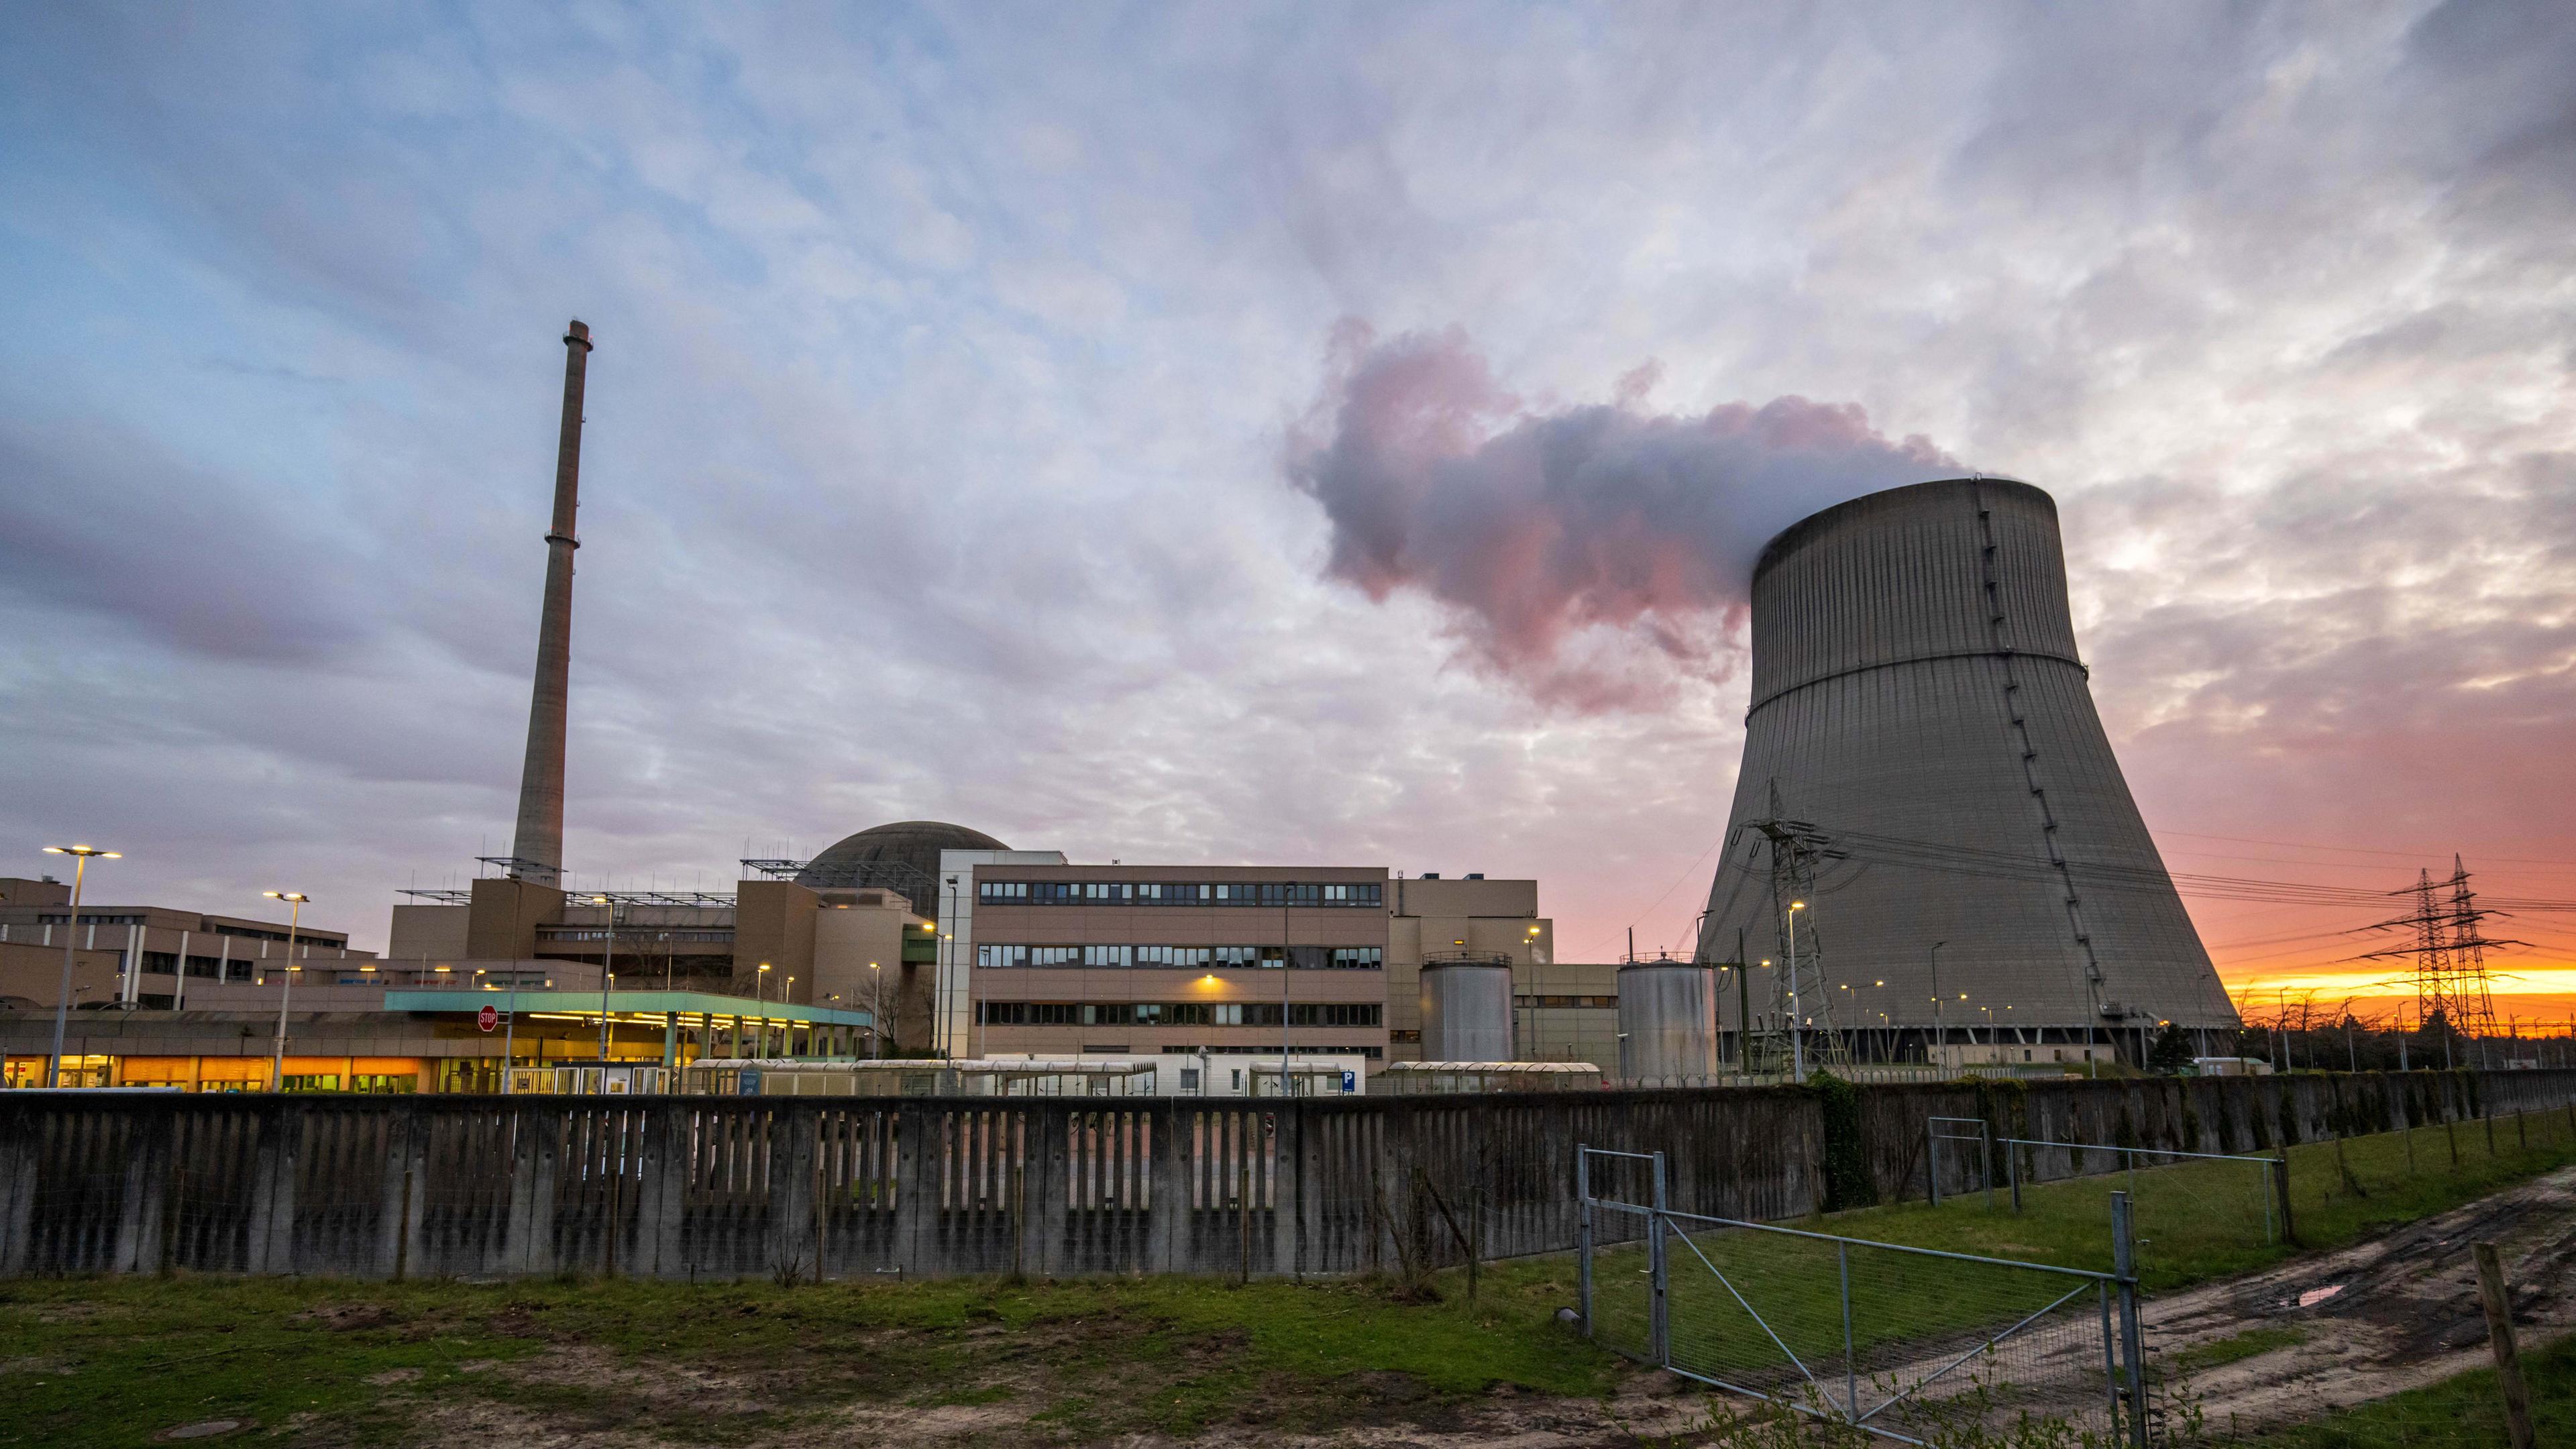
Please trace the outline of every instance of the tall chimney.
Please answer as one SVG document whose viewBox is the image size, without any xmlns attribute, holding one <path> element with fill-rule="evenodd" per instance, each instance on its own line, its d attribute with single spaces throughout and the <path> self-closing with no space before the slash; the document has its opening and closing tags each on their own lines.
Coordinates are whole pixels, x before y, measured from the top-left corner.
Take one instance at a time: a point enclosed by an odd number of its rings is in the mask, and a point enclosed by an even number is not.
<svg viewBox="0 0 2576 1449">
<path fill-rule="evenodd" d="M 574 319 L 563 339 L 567 352 L 551 532 L 546 535 L 548 560 L 532 702 L 513 855 L 510 876 L 547 887 L 558 886 L 561 877 L 572 587 L 582 415 L 587 356 L 592 346 L 587 325 Z"/>
</svg>

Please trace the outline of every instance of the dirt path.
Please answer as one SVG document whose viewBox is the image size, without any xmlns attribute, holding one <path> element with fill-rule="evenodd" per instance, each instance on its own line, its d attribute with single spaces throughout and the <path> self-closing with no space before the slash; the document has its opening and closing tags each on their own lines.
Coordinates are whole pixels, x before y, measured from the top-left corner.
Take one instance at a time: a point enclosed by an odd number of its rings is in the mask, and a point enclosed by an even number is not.
<svg viewBox="0 0 2576 1449">
<path fill-rule="evenodd" d="M 2513 1289 L 2513 1310 L 2525 1351 L 2576 1328 L 2576 1169 L 2571 1167 L 2347 1248 L 2286 1263 L 2268 1271 L 2151 1300 L 2143 1311 L 2151 1351 L 2164 1361 L 2260 1327 L 2304 1331 L 2305 1341 L 2200 1372 L 2189 1379 L 2213 1427 L 2301 1418 L 2418 1387 L 2490 1362 L 2468 1247 L 2474 1240 L 2497 1242 Z"/>
<path fill-rule="evenodd" d="M 1668 1374 L 1640 1370 L 1627 1375 L 1608 1399 L 1582 1399 L 1500 1391 L 1472 1400 L 1435 1402 L 1402 1374 L 1363 1374 L 1341 1384 L 1343 1395 L 1367 1421 L 1315 1433 L 1284 1430 L 1255 1412 L 1184 1439 L 1149 1433 L 1076 1440 L 1124 1449 L 1631 1449 L 1706 1426 L 1714 1407 L 1698 1387 Z M 668 1449 L 693 1437 L 657 1420 L 657 1412 L 683 1404 L 699 1415 L 760 1405 L 765 1387 L 745 1377 L 629 1364 L 596 1349 L 555 1349 L 533 1360 L 484 1370 L 524 1382 L 579 1381 L 614 1389 L 626 1409 L 615 1415 L 545 1410 L 478 1397 L 406 1402 L 412 1439 L 422 1443 L 506 1443 L 526 1449 Z M 758 1441 L 775 1449 L 997 1449 L 1064 1442 L 1061 1426 L 1047 1421 L 1042 1397 L 1009 1395 L 987 1402 L 924 1407 L 854 1403 Z"/>
</svg>

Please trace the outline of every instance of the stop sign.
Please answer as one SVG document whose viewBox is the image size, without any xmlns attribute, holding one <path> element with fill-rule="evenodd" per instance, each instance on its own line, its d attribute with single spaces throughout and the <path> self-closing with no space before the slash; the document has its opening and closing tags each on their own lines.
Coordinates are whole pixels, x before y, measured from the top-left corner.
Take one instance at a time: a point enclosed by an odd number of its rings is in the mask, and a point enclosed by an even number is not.
<svg viewBox="0 0 2576 1449">
<path fill-rule="evenodd" d="M 477 1015 L 477 1024 L 480 1031 L 488 1033 L 496 1029 L 499 1019 L 499 1013 L 493 1005 L 487 1003 L 481 1007 Z"/>
</svg>

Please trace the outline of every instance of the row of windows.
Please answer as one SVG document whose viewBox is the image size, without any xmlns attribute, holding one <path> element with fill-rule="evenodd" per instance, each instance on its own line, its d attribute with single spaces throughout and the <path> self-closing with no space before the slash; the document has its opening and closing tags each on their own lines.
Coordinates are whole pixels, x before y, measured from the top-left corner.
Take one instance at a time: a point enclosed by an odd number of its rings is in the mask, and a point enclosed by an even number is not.
<svg viewBox="0 0 2576 1449">
<path fill-rule="evenodd" d="M 1211 883 L 1138 882 L 978 881 L 978 902 L 996 905 L 1055 905 L 1086 904 L 1254 907 L 1310 906 L 1325 907 L 1382 907 L 1382 883 L 1245 882 Z"/>
<path fill-rule="evenodd" d="M 225 961 L 221 957 L 190 954 L 186 959 L 186 974 L 192 978 L 223 979 Z M 163 975 L 177 975 L 179 960 L 177 953 L 147 951 L 142 954 L 142 969 L 146 974 Z M 250 979 L 258 962 L 250 958 L 240 958 L 231 962 L 233 977 L 244 980 Z"/>
<path fill-rule="evenodd" d="M 1071 1003 L 985 1001 L 979 1004 L 979 1020 L 986 1025 L 1280 1026 L 1281 1002 Z M 1383 1008 L 1374 1003 L 1290 1003 L 1287 1024 L 1295 1026 L 1379 1026 Z"/>
<path fill-rule="evenodd" d="M 704 942 L 729 943 L 735 939 L 735 931 L 728 929 L 665 929 L 650 925 L 622 924 L 616 928 L 616 941 L 621 945 L 660 945 L 667 942 Z M 537 933 L 540 938 L 550 941 L 603 941 L 609 938 L 608 928 L 598 926 L 575 926 L 571 927 L 540 927 Z"/>
<path fill-rule="evenodd" d="M 237 938 L 286 942 L 290 933 L 217 924 L 200 932 Z M 82 911 L 79 923 L 90 926 L 134 926 L 151 924 L 144 915 L 118 915 Z M 295 934 L 296 943 L 301 946 L 345 947 L 346 937 L 335 933 L 302 931 Z M 66 924 L 70 920 L 68 911 L 60 913 L 41 913 L 35 918 L 38 925 Z M 174 928 L 160 927 L 165 932 Z"/>
<path fill-rule="evenodd" d="M 1383 969 L 1383 948 L 1371 946 L 1302 946 L 1048 945 L 987 943 L 976 946 L 976 966 L 987 969 L 1062 967 L 1178 969 L 1276 969 L 1285 961 L 1297 969 Z"/>
</svg>

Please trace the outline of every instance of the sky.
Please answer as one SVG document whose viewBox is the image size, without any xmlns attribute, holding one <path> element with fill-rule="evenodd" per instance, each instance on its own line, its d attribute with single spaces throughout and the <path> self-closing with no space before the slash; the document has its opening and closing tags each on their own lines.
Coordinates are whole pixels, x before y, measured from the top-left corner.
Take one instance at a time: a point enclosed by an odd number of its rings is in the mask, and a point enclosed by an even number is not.
<svg viewBox="0 0 2576 1449">
<path fill-rule="evenodd" d="M 2027 479 L 2057 496 L 2095 698 L 2175 872 L 2397 891 L 2461 855 L 2482 891 L 2540 904 L 2498 921 L 2501 1013 L 2566 1020 L 2575 987 L 2576 878 L 2576 13 L 2559 4 L 2450 4 L 815 6 L 13 6 L 0 18 L 0 873 L 36 874 L 65 837 L 117 848 L 90 897 L 244 911 L 264 888 L 309 891 L 318 920 L 379 946 L 399 888 L 455 885 L 508 847 L 528 702 L 567 317 L 592 327 L 576 592 L 567 859 L 582 886 L 723 888 L 743 856 L 803 855 L 882 820 L 944 818 L 1077 859 L 1351 864 L 1537 877 L 1565 960 L 1685 943 L 1724 826 L 1746 706 L 1741 571 L 1768 532 L 1837 497 L 1962 466 Z M 2368 910 L 2186 896 L 2231 983 L 2340 998 L 2381 980 Z M 1496 526 L 1457 493 L 1459 461 L 1570 457 Z"/>
</svg>

